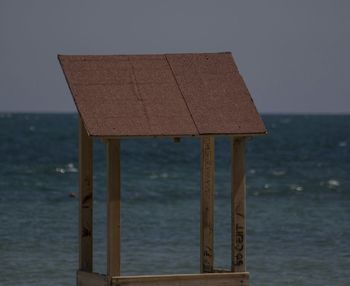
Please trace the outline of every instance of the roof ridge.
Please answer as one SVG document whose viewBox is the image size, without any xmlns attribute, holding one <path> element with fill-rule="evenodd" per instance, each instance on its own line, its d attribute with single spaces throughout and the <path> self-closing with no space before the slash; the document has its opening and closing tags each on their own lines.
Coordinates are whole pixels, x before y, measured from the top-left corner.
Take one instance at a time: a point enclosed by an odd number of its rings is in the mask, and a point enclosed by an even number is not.
<svg viewBox="0 0 350 286">
<path fill-rule="evenodd" d="M 179 90 L 184 101 L 188 111 L 190 115 L 194 125 L 197 131 L 198 135 L 200 134 L 198 127 L 194 119 L 192 114 L 185 97 L 178 82 L 173 69 L 167 57 L 167 54 L 164 54 L 164 56 L 171 71 L 174 79 Z"/>
</svg>

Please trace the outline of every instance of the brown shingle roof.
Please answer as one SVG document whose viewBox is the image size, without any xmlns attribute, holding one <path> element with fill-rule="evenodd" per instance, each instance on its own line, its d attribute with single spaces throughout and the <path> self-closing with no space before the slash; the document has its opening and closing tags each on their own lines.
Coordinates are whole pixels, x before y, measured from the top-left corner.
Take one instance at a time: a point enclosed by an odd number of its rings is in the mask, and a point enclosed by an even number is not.
<svg viewBox="0 0 350 286">
<path fill-rule="evenodd" d="M 266 133 L 265 127 L 256 109 L 248 91 L 230 53 L 202 53 L 200 54 L 183 54 L 112 56 L 58 56 L 76 105 L 88 132 L 90 136 L 105 137 L 146 136 L 191 136 L 211 134 L 215 135 L 224 134 L 233 135 L 240 134 L 253 135 Z"/>
</svg>

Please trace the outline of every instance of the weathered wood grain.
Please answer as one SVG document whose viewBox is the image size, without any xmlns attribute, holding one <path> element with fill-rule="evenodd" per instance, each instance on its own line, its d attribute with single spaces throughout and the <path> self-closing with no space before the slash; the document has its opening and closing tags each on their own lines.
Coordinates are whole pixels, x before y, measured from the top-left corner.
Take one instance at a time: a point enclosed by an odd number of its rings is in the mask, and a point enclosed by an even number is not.
<svg viewBox="0 0 350 286">
<path fill-rule="evenodd" d="M 107 275 L 109 278 L 113 276 L 120 275 L 120 141 L 116 139 L 114 140 L 108 140 L 107 145 L 107 173 L 108 179 L 107 212 Z"/>
<path fill-rule="evenodd" d="M 188 274 L 166 275 L 137 276 L 112 277 L 112 285 L 115 286 L 182 286 L 248 286 L 249 277 L 249 273 L 206 273 L 202 274 Z"/>
<path fill-rule="evenodd" d="M 77 286 L 107 286 L 107 280 L 105 275 L 100 274 L 96 273 L 92 273 L 83 271 L 78 271 L 77 274 Z"/>
<path fill-rule="evenodd" d="M 215 152 L 214 137 L 212 136 L 201 137 L 201 192 L 200 215 L 200 269 L 201 273 L 213 272 L 214 252 L 214 235 L 213 231 L 214 223 L 214 208 L 215 168 Z"/>
<path fill-rule="evenodd" d="M 245 167 L 245 138 L 237 138 L 232 141 L 232 187 L 231 218 L 231 264 L 231 270 L 234 272 L 242 272 L 246 271 L 246 199 Z"/>
<path fill-rule="evenodd" d="M 93 147 L 92 138 L 88 136 L 87 132 L 81 119 L 80 118 L 79 131 L 79 180 L 80 184 L 79 199 L 80 203 L 79 204 L 79 269 L 85 271 L 92 272 L 93 268 Z"/>
</svg>

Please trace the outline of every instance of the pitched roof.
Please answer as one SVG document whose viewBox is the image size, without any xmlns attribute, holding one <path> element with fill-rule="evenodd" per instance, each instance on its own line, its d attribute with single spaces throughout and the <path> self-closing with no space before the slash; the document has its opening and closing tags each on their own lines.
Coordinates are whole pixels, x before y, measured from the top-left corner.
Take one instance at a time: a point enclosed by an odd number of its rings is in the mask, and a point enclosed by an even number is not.
<svg viewBox="0 0 350 286">
<path fill-rule="evenodd" d="M 59 55 L 58 57 L 76 105 L 89 135 L 100 137 L 153 136 L 176 136 L 217 135 L 221 134 L 234 135 L 240 134 L 253 135 L 266 133 L 264 125 L 257 111 L 246 86 L 234 62 L 231 53 L 202 53 L 198 54 L 131 55 L 93 56 L 71 56 Z"/>
</svg>

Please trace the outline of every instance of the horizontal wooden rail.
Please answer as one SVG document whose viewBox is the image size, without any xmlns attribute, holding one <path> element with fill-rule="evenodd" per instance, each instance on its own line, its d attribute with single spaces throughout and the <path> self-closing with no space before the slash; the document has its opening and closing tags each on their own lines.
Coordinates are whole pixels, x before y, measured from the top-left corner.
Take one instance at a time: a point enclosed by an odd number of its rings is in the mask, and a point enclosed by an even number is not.
<svg viewBox="0 0 350 286">
<path fill-rule="evenodd" d="M 107 286 L 107 280 L 106 275 L 102 275 L 102 274 L 88 272 L 82 271 L 77 271 L 77 285 L 80 286 Z"/>
<path fill-rule="evenodd" d="M 248 286 L 249 277 L 249 273 L 245 272 L 238 272 L 234 273 L 213 273 L 191 274 L 162 275 L 133 276 L 122 276 L 112 277 L 112 286 L 180 286 L 244 286 Z"/>
</svg>

